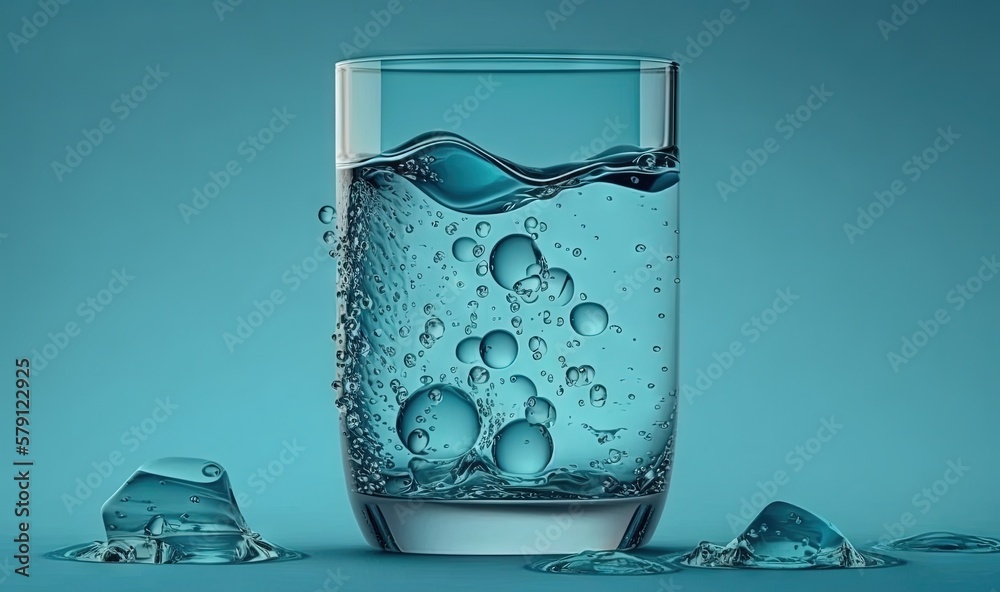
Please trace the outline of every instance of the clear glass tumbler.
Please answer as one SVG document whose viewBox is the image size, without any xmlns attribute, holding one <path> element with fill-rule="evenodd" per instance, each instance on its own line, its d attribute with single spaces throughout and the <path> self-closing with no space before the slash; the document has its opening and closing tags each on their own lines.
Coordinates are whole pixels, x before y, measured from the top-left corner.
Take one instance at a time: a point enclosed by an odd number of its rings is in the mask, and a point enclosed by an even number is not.
<svg viewBox="0 0 1000 592">
<path fill-rule="evenodd" d="M 677 65 L 671 61 L 642 57 L 522 55 L 448 55 L 364 59 L 336 65 L 337 208 L 325 207 L 319 217 L 337 228 L 328 233 L 338 263 L 335 400 L 340 410 L 345 472 L 353 509 L 368 542 L 389 551 L 450 554 L 545 554 L 638 547 L 649 540 L 663 507 L 672 468 L 677 405 L 678 228 Z"/>
</svg>

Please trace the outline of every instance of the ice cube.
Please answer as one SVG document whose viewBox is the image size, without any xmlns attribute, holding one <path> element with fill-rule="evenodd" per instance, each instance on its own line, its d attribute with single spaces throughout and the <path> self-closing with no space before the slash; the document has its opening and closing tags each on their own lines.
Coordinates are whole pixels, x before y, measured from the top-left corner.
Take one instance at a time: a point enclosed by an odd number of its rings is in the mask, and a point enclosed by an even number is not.
<svg viewBox="0 0 1000 592">
<path fill-rule="evenodd" d="M 723 567 L 785 569 L 825 567 L 859 568 L 894 564 L 894 559 L 874 554 L 864 554 L 857 550 L 835 526 L 828 521 L 794 505 L 779 501 L 766 506 L 743 532 L 726 546 L 702 542 L 692 551 L 678 558 L 680 564 L 693 567 Z"/>
<path fill-rule="evenodd" d="M 90 561 L 136 563 L 227 563 L 299 558 L 303 555 L 269 544 L 250 530 L 239 509 L 226 472 L 219 463 L 201 459 L 172 457 L 146 462 L 105 502 L 102 509 L 107 541 L 66 548 L 52 553 L 49 557 Z"/>
</svg>

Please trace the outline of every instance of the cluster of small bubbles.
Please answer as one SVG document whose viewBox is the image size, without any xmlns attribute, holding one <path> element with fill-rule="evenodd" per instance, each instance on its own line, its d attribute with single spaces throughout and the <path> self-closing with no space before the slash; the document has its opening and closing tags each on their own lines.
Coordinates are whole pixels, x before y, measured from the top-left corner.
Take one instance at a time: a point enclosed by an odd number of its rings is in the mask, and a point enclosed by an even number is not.
<svg viewBox="0 0 1000 592">
<path fill-rule="evenodd" d="M 587 386 L 591 384 L 596 373 L 593 367 L 589 365 L 580 365 L 582 366 L 568 368 L 566 374 L 566 382 L 567 386 Z"/>
<path fill-rule="evenodd" d="M 489 234 L 491 229 L 491 225 L 487 222 L 483 221 L 477 224 L 475 228 L 476 234 L 481 238 L 486 238 Z"/>
<path fill-rule="evenodd" d="M 199 496 L 195 495 L 193 495 L 189 497 L 189 501 L 193 503 L 200 503 L 200 500 Z"/>
<path fill-rule="evenodd" d="M 532 358 L 535 360 L 540 360 L 547 351 L 547 345 L 543 338 L 539 336 L 534 336 L 529 339 L 528 345 L 532 353 Z"/>
<path fill-rule="evenodd" d="M 593 406 L 598 407 L 603 407 L 607 400 L 607 390 L 603 385 L 595 384 L 590 388 L 590 401 Z"/>
<path fill-rule="evenodd" d="M 335 209 L 331 206 L 324 206 L 319 209 L 318 216 L 321 223 L 326 224 L 331 224 L 335 217 Z"/>
<path fill-rule="evenodd" d="M 537 238 L 538 223 L 537 219 L 533 217 L 528 217 L 524 222 L 524 230 L 533 238 Z"/>
</svg>

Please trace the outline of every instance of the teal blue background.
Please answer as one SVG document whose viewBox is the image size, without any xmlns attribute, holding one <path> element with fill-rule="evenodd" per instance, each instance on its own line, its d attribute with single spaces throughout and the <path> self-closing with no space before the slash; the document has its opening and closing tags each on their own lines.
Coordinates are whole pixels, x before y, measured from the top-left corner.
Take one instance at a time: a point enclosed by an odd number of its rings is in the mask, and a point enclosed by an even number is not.
<svg viewBox="0 0 1000 592">
<path fill-rule="evenodd" d="M 333 63 L 345 57 L 342 47 L 388 2 L 244 2 L 222 16 L 207 2 L 70 2 L 25 45 L 0 47 L 4 86 L 3 199 L 0 205 L 1 357 L 9 366 L 7 423 L 13 420 L 13 361 L 43 347 L 71 321 L 82 329 L 32 380 L 32 579 L 0 572 L 15 588 L 55 590 L 82 581 L 104 590 L 133 589 L 139 580 L 195 590 L 270 584 L 304 592 L 322 587 L 327 568 L 347 576 L 343 591 L 467 585 L 486 590 L 545 589 L 577 583 L 520 570 L 523 559 L 392 557 L 367 550 L 346 505 L 333 393 L 334 264 L 326 257 L 295 291 L 285 274 L 312 257 L 323 229 L 314 213 L 333 199 Z M 545 12 L 558 9 L 557 1 L 402 0 L 404 8 L 359 55 L 448 52 L 527 51 L 676 55 L 727 7 L 736 17 L 681 73 L 682 223 L 681 382 L 689 386 L 736 339 L 746 350 L 703 394 L 682 397 L 676 468 L 666 511 L 654 541 L 659 547 L 690 548 L 700 540 L 729 541 L 731 515 L 780 469 L 791 476 L 775 496 L 828 517 L 859 545 L 876 539 L 906 511 L 918 520 L 905 534 L 941 529 L 998 536 L 997 355 L 1000 344 L 1000 281 L 989 282 L 957 312 L 948 292 L 977 273 L 981 258 L 1000 255 L 1000 213 L 992 176 L 999 125 L 993 67 L 1000 55 L 993 30 L 1000 8 L 989 3 L 929 1 L 885 40 L 876 21 L 890 18 L 893 2 L 706 1 L 697 3 L 586 0 L 553 29 Z M 307 562 L 230 568 L 168 568 L 79 565 L 44 560 L 43 551 L 101 536 L 100 506 L 142 461 L 163 456 L 200 456 L 226 466 L 251 526 L 272 541 L 314 554 Z M 989 590 L 1000 583 L 997 557 L 916 558 L 906 567 L 864 573 L 761 574 L 682 572 L 672 582 L 693 589 L 754 585 L 828 589 Z M 75 171 L 58 181 L 50 164 L 106 116 L 116 127 Z M 897 373 L 886 357 L 940 308 L 949 312 L 949 322 Z M 186 224 L 178 208 L 234 158 L 242 170 L 208 206 Z M 740 189 L 723 200 L 716 184 L 773 136 L 781 147 Z M 897 179 L 909 188 L 864 234 L 850 242 L 843 228 Z M 286 297 L 261 327 L 230 351 L 222 337 L 275 289 Z M 919 180 L 911 181 L 901 167 L 950 125 L 961 137 Z M 791 138 L 783 139 L 774 124 L 805 101 L 815 84 L 835 93 Z M 296 118 L 250 163 L 237 147 L 284 106 Z M 123 121 L 111 103 L 157 65 L 170 75 Z M 800 298 L 756 342 L 740 329 L 772 304 L 778 289 L 789 289 Z M 77 310 L 122 268 L 136 278 L 90 323 Z M 63 498 L 116 450 L 123 462 L 70 514 Z M 168 396 L 177 409 L 134 451 L 120 437 Z M 958 459 L 971 469 L 924 513 L 913 499 Z M 831 417 L 845 426 L 797 471 L 787 458 Z M 0 4 L 0 31 L 17 33 L 39 5 L 21 0 Z M 306 448 L 264 488 L 250 476 L 278 458 L 286 440 Z M 6 509 L 0 519 L 2 557 L 11 556 L 14 516 Z M 619 588 L 621 581 L 588 579 L 595 589 Z M 0 493 L 13 505 L 16 493 L 10 480 Z M 634 585 L 656 590 L 659 580 L 645 577 Z"/>
</svg>

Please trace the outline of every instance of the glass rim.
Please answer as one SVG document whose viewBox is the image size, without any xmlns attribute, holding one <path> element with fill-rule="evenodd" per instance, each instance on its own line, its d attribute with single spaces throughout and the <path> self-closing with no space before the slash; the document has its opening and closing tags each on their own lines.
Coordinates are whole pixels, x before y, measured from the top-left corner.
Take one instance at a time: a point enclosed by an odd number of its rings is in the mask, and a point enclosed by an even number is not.
<svg viewBox="0 0 1000 592">
<path fill-rule="evenodd" d="M 334 64 L 338 71 L 376 71 L 442 73 L 461 72 L 497 72 L 506 71 L 526 73 L 623 72 L 661 72 L 679 70 L 679 63 L 670 59 L 650 56 L 607 54 L 530 53 L 442 53 L 438 54 L 408 54 L 366 57 L 338 61 Z"/>
</svg>

